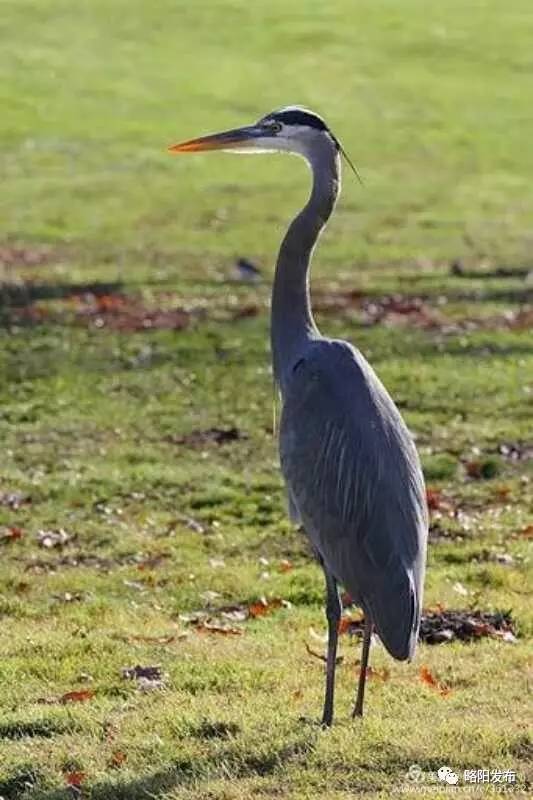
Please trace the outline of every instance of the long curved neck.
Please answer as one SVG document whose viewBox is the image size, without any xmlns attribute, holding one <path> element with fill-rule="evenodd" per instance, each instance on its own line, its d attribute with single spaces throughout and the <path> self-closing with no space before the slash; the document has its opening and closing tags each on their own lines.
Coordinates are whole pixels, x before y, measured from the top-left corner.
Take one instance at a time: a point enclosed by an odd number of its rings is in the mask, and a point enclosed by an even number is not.
<svg viewBox="0 0 533 800">
<path fill-rule="evenodd" d="M 312 190 L 307 204 L 291 223 L 280 247 L 276 268 L 272 294 L 271 317 L 271 341 L 275 381 L 283 387 L 284 376 L 304 349 L 307 343 L 320 335 L 311 312 L 309 289 L 309 267 L 315 245 L 332 212 L 340 190 L 340 174 L 339 157 L 333 144 L 328 141 L 318 141 L 307 155 L 313 174 Z"/>
</svg>

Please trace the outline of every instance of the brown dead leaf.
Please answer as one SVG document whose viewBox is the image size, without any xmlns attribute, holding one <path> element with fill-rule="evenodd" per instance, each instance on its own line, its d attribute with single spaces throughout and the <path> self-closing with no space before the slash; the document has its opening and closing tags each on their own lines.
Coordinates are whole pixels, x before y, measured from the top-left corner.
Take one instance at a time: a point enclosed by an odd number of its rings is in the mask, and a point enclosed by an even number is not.
<svg viewBox="0 0 533 800">
<path fill-rule="evenodd" d="M 64 773 L 65 782 L 68 786 L 73 787 L 79 789 L 87 777 L 86 773 L 82 771 L 73 771 Z"/>
<path fill-rule="evenodd" d="M 81 690 L 76 690 L 68 692 L 64 694 L 59 698 L 58 703 L 65 704 L 73 702 L 84 702 L 94 698 L 95 694 L 94 690 L 86 689 Z"/>
<path fill-rule="evenodd" d="M 285 559 L 283 559 L 280 563 L 278 568 L 281 573 L 286 573 L 292 570 L 293 569 L 293 565 L 289 560 Z"/>
<path fill-rule="evenodd" d="M 492 494 L 495 500 L 499 502 L 505 502 L 509 501 L 511 494 L 512 490 L 510 486 L 504 485 L 500 485 L 493 488 Z"/>
<path fill-rule="evenodd" d="M 476 460 L 472 460 L 465 463 L 465 467 L 467 475 L 472 478 L 477 479 L 482 478 L 482 463 Z"/>
<path fill-rule="evenodd" d="M 445 697 L 449 695 L 451 691 L 446 685 L 439 682 L 434 676 L 426 665 L 422 665 L 420 668 L 419 675 L 422 682 L 439 692 L 442 697 Z"/>
<path fill-rule="evenodd" d="M 347 633 L 352 635 L 360 633 L 362 634 L 364 627 L 364 617 L 361 615 L 357 617 L 344 616 L 339 620 L 338 631 L 339 635 L 345 634 Z"/>
<path fill-rule="evenodd" d="M 124 764 L 127 759 L 127 755 L 119 750 L 113 752 L 109 761 L 109 766 L 115 769 L 120 768 Z"/>
<path fill-rule="evenodd" d="M 19 540 L 23 537 L 24 533 L 21 527 L 15 526 L 10 526 L 1 531 L 0 536 L 0 542 L 10 542 L 14 541 Z"/>
<path fill-rule="evenodd" d="M 429 614 L 442 614 L 445 609 L 445 606 L 440 602 L 438 602 L 433 605 L 428 607 L 427 606 L 426 613 Z"/>
<path fill-rule="evenodd" d="M 284 606 L 284 601 L 278 597 L 268 601 L 263 597 L 257 602 L 251 604 L 248 608 L 249 617 L 256 618 L 261 617 L 271 613 L 277 609 Z"/>
<path fill-rule="evenodd" d="M 514 640 L 514 623 L 510 612 L 451 609 L 445 609 L 440 604 L 425 610 L 422 616 L 419 634 L 419 641 L 429 644 L 437 644 L 446 643 L 453 640 L 459 640 L 469 642 L 484 637 L 500 638 L 504 641 L 510 642 Z M 507 632 L 512 636 L 506 637 Z"/>
<path fill-rule="evenodd" d="M 314 650 L 305 642 L 306 651 L 307 649 L 308 654 L 326 663 L 327 663 L 327 659 L 326 655 L 319 653 Z M 341 655 L 337 655 L 336 660 L 336 664 L 338 665 L 342 663 L 345 657 Z"/>
<path fill-rule="evenodd" d="M 533 538 L 533 524 L 527 526 L 517 533 L 522 538 Z"/>
<path fill-rule="evenodd" d="M 431 487 L 427 487 L 426 494 L 427 503 L 429 510 L 439 510 L 441 506 L 442 494 L 440 490 Z"/>
<path fill-rule="evenodd" d="M 455 509 L 455 505 L 452 499 L 448 497 L 439 489 L 432 487 L 427 487 L 426 493 L 427 505 L 430 512 L 440 511 L 441 512 L 452 513 Z"/>
<path fill-rule="evenodd" d="M 228 636 L 241 635 L 244 633 L 243 629 L 230 626 L 216 624 L 206 621 L 202 621 L 195 626 L 195 630 L 199 633 L 210 633 Z"/>
</svg>

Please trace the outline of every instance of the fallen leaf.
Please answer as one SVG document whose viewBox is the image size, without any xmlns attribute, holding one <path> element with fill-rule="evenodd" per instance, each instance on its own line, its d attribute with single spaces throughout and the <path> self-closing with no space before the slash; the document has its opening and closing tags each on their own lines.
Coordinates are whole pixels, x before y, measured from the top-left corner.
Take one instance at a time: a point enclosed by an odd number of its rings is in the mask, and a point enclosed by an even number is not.
<svg viewBox="0 0 533 800">
<path fill-rule="evenodd" d="M 500 638 L 504 641 L 510 642 L 515 641 L 512 618 L 510 612 L 491 612 L 475 610 L 447 610 L 436 607 L 425 610 L 422 616 L 419 634 L 419 641 L 429 644 L 440 644 L 456 639 L 468 642 L 484 637 Z M 505 637 L 508 632 L 511 637 Z"/>
<path fill-rule="evenodd" d="M 346 617 L 342 617 L 339 622 L 338 629 L 339 635 L 347 634 L 351 636 L 362 636 L 364 631 L 364 618 L 361 616 L 356 618 Z"/>
<path fill-rule="evenodd" d="M 490 479 L 496 476 L 500 469 L 497 460 L 493 458 L 488 458 L 484 460 L 475 460 L 467 461 L 464 466 L 467 474 L 470 478 L 478 480 L 483 479 Z"/>
<path fill-rule="evenodd" d="M 441 696 L 445 697 L 449 695 L 451 690 L 446 686 L 438 681 L 433 675 L 427 666 L 422 665 L 419 672 L 420 678 L 425 684 L 433 688 L 439 692 Z"/>
<path fill-rule="evenodd" d="M 86 779 L 87 776 L 85 772 L 79 771 L 74 771 L 70 772 L 64 773 L 65 781 L 67 785 L 72 787 L 79 788 Z"/>
<path fill-rule="evenodd" d="M 518 535 L 523 538 L 533 538 L 533 524 L 526 526 L 525 528 L 518 532 Z"/>
<path fill-rule="evenodd" d="M 195 626 L 195 630 L 199 633 L 209 633 L 232 636 L 235 635 L 241 635 L 245 632 L 240 628 L 216 624 L 212 624 L 206 621 L 203 621 Z"/>
<path fill-rule="evenodd" d="M 119 750 L 112 752 L 112 754 L 109 762 L 109 766 L 113 768 L 120 768 L 124 764 L 127 759 L 126 754 Z"/>
<path fill-rule="evenodd" d="M 427 503 L 429 510 L 439 510 L 441 507 L 442 498 L 442 494 L 440 490 L 429 487 L 427 487 L 426 494 Z"/>
<path fill-rule="evenodd" d="M 81 690 L 76 690 L 68 692 L 64 694 L 59 698 L 58 702 L 64 704 L 75 702 L 83 702 L 87 701 L 91 699 L 95 696 L 95 691 L 88 689 Z"/>
<path fill-rule="evenodd" d="M 495 499 L 500 502 L 504 502 L 509 501 L 512 490 L 510 486 L 502 485 L 494 487 L 494 488 L 492 493 Z"/>
<path fill-rule="evenodd" d="M 279 571 L 282 573 L 286 573 L 292 570 L 293 569 L 293 565 L 289 560 L 285 559 L 284 559 L 280 562 L 279 567 Z"/>
<path fill-rule="evenodd" d="M 0 534 L 0 541 L 8 542 L 13 541 L 19 540 L 23 537 L 24 533 L 20 527 L 16 526 L 12 526 L 4 529 Z"/>
<path fill-rule="evenodd" d="M 305 642 L 306 651 L 307 649 L 308 654 L 326 663 L 327 663 L 327 656 L 323 654 L 319 653 L 314 650 Z M 341 655 L 337 655 L 336 660 L 336 664 L 338 665 L 342 663 L 345 657 Z"/>
<path fill-rule="evenodd" d="M 261 617 L 271 613 L 277 609 L 284 606 L 284 601 L 279 598 L 275 598 L 268 601 L 263 597 L 257 602 L 251 604 L 248 608 L 249 617 L 256 618 Z"/>
</svg>

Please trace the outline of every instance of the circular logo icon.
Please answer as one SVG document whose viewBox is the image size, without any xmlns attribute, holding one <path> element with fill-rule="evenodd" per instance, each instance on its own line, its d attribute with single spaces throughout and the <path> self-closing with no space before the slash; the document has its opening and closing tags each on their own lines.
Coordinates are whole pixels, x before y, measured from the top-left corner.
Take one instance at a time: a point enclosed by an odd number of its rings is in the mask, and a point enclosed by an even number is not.
<svg viewBox="0 0 533 800">
<path fill-rule="evenodd" d="M 406 779 L 413 783 L 418 783 L 424 781 L 424 775 L 422 770 L 420 766 L 416 764 L 412 764 L 409 768 L 406 774 Z"/>
</svg>

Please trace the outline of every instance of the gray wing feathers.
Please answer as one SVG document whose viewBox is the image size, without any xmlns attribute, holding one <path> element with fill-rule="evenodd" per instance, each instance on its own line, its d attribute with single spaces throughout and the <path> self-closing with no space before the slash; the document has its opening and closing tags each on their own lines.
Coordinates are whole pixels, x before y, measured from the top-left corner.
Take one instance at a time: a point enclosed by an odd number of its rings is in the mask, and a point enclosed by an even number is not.
<svg viewBox="0 0 533 800">
<path fill-rule="evenodd" d="M 308 534 L 328 567 L 362 606 L 369 611 L 387 649 L 397 658 L 411 657 L 415 647 L 421 606 L 427 527 L 424 485 L 415 447 L 399 413 L 378 378 L 361 355 L 343 341 L 319 340 L 311 345 L 286 384 L 280 432 L 281 463 L 291 499 Z"/>
</svg>

